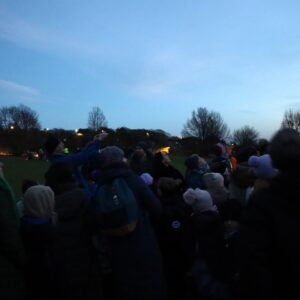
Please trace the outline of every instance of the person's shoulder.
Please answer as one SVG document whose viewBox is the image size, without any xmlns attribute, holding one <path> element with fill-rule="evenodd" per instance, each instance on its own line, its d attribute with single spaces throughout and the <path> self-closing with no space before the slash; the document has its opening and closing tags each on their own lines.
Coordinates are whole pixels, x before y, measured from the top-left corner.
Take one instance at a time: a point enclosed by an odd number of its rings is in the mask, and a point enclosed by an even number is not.
<svg viewBox="0 0 300 300">
<path fill-rule="evenodd" d="M 253 193 L 250 197 L 247 205 L 250 210 L 253 210 L 269 211 L 273 209 L 275 205 L 274 205 L 276 201 L 276 196 L 270 188 L 267 188 L 260 190 Z"/>
<path fill-rule="evenodd" d="M 123 176 L 124 179 L 129 183 L 134 184 L 139 186 L 141 185 L 145 185 L 145 184 L 140 176 L 139 176 L 131 170 L 129 168 L 128 172 L 126 172 Z"/>
</svg>

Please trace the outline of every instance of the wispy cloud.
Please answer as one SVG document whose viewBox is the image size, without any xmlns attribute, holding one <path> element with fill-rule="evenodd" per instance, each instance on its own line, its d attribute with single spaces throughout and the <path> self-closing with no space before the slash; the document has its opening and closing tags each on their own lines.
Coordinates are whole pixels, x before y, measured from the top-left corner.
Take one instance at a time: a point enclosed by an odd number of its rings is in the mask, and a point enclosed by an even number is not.
<svg viewBox="0 0 300 300">
<path fill-rule="evenodd" d="M 147 99 L 159 98 L 165 96 L 176 95 L 176 93 L 183 89 L 187 89 L 196 83 L 201 84 L 205 78 L 204 73 L 208 74 L 209 63 L 207 59 L 203 59 L 196 57 L 189 56 L 181 51 L 175 50 L 163 51 L 155 55 L 146 61 L 144 63 L 142 69 L 138 73 L 135 80 L 130 84 L 128 86 L 132 93 L 139 97 Z"/>
<path fill-rule="evenodd" d="M 54 28 L 50 25 L 38 24 L 20 19 L 6 13 L 0 11 L 0 39 L 6 40 L 27 48 L 55 54 L 71 56 L 82 56 L 94 59 L 96 58 L 100 58 L 105 55 L 105 51 L 100 39 L 99 36 L 90 36 L 87 34 L 76 34 L 76 32 L 69 32 L 63 29 Z"/>
<path fill-rule="evenodd" d="M 251 114 L 255 114 L 258 112 L 253 111 L 253 110 L 241 109 L 237 111 L 239 113 L 253 115 Z"/>
<path fill-rule="evenodd" d="M 17 97 L 21 100 L 32 100 L 32 101 L 36 100 L 39 95 L 40 95 L 39 91 L 31 87 L 14 82 L 1 79 L 0 80 L 0 91 L 4 91 L 3 92 L 12 96 Z"/>
</svg>

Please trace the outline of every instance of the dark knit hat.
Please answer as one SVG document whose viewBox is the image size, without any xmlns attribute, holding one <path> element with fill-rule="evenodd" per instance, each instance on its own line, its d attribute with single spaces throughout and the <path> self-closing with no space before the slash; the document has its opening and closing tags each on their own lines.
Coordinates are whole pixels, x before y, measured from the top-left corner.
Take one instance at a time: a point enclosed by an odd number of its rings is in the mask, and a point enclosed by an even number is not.
<svg viewBox="0 0 300 300">
<path fill-rule="evenodd" d="M 189 169 L 196 169 L 202 166 L 207 164 L 205 160 L 197 154 L 191 154 L 185 161 L 185 166 Z"/>
<path fill-rule="evenodd" d="M 54 136 L 49 136 L 46 141 L 44 147 L 46 151 L 50 154 L 52 154 L 61 141 L 56 137 Z"/>
<path fill-rule="evenodd" d="M 116 164 L 122 163 L 123 162 L 124 154 L 123 150 L 116 146 L 109 146 L 102 149 L 99 155 L 99 167 L 102 168 L 106 168 Z"/>
</svg>

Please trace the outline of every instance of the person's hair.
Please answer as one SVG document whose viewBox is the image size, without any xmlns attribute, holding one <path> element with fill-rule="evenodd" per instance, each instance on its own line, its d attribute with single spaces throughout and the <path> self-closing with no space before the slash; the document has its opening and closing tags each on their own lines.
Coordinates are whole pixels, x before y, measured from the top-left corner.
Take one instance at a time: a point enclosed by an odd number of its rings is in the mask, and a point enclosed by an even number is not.
<svg viewBox="0 0 300 300">
<path fill-rule="evenodd" d="M 218 145 L 214 145 L 210 147 L 208 151 L 209 154 L 214 154 L 212 155 L 220 156 L 222 153 L 222 147 Z"/>
<path fill-rule="evenodd" d="M 241 148 L 240 148 L 237 153 L 236 156 L 237 163 L 247 162 L 249 158 L 253 155 L 257 155 L 257 151 L 255 147 L 251 146 L 245 146 Z"/>
<path fill-rule="evenodd" d="M 272 160 L 273 166 L 283 172 L 290 170 L 295 170 L 299 171 L 300 163 L 300 134 L 297 130 L 286 128 L 288 129 L 283 129 L 278 131 L 274 136 L 271 141 L 270 149 L 270 153 Z"/>
<path fill-rule="evenodd" d="M 49 169 L 48 170 L 45 175 L 46 183 L 46 184 L 50 186 L 58 184 L 71 183 L 75 182 L 75 178 L 73 172 L 74 172 L 71 163 L 63 161 L 57 161 L 50 165 Z"/>
<path fill-rule="evenodd" d="M 260 139 L 258 142 L 257 147 L 258 150 L 260 155 L 263 155 L 269 153 L 270 142 L 268 140 L 264 139 Z"/>
<path fill-rule="evenodd" d="M 154 155 L 153 160 L 153 167 L 159 169 L 163 167 L 164 167 L 164 165 L 162 161 L 164 157 L 163 156 L 161 152 L 158 152 Z"/>
</svg>

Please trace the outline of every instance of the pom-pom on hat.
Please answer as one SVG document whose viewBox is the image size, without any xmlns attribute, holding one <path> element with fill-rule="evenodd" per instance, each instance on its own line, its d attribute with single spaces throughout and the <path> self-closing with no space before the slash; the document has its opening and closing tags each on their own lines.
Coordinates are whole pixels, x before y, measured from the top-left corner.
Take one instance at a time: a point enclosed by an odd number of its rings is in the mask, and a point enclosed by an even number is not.
<svg viewBox="0 0 300 300">
<path fill-rule="evenodd" d="M 271 158 L 269 154 L 264 154 L 266 155 L 258 156 L 251 156 L 248 161 L 248 165 L 253 168 L 254 168 L 256 176 L 259 178 L 264 179 L 269 179 L 273 178 L 276 174 L 276 169 L 273 168 Z"/>
<path fill-rule="evenodd" d="M 143 179 L 142 180 L 147 184 L 145 185 L 151 186 L 153 183 L 153 177 L 148 173 L 144 173 L 139 176 Z"/>
</svg>

